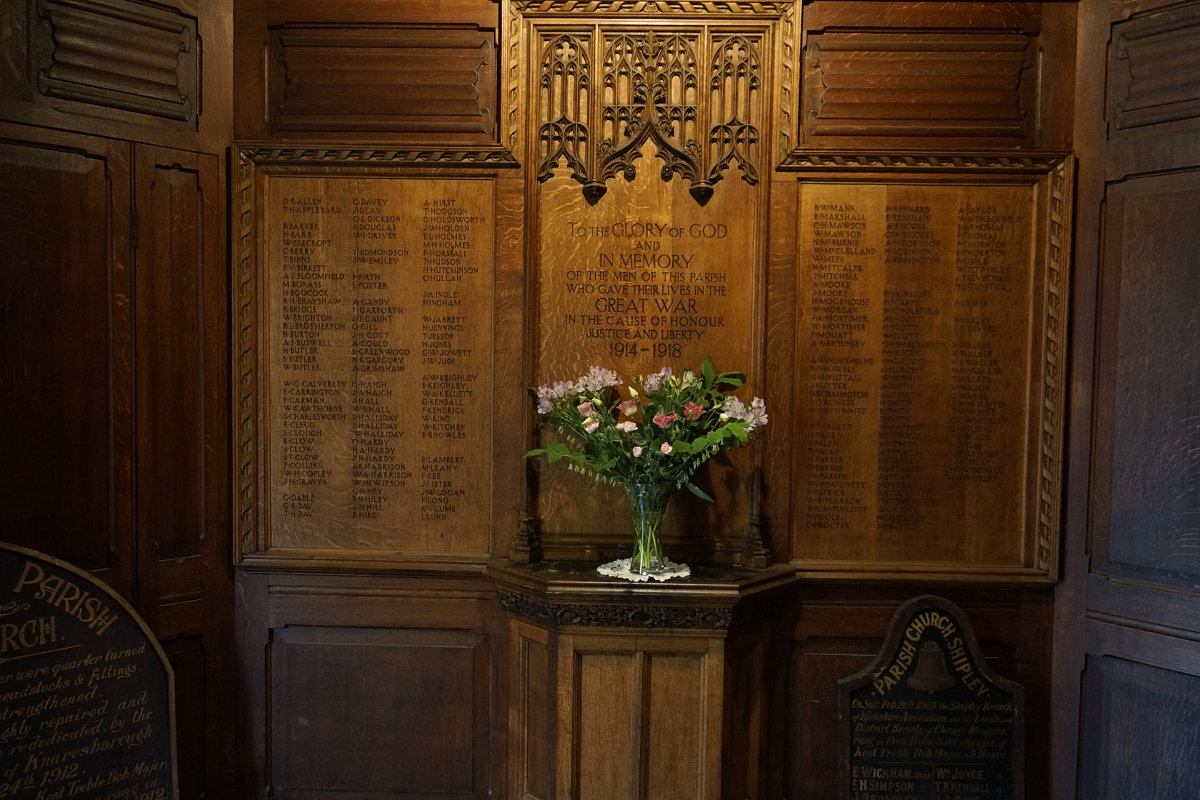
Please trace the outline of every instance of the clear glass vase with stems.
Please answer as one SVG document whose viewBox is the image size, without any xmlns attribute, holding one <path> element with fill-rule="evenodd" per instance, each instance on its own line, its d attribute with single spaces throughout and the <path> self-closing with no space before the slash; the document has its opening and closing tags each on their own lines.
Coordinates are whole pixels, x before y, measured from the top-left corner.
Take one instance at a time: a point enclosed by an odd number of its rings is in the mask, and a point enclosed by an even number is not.
<svg viewBox="0 0 1200 800">
<path fill-rule="evenodd" d="M 661 573 L 667 569 L 668 561 L 663 554 L 662 541 L 662 527 L 672 487 L 668 484 L 627 484 L 625 488 L 629 498 L 632 514 L 634 533 L 634 546 L 630 561 L 629 569 L 632 574 L 650 575 Z"/>
</svg>

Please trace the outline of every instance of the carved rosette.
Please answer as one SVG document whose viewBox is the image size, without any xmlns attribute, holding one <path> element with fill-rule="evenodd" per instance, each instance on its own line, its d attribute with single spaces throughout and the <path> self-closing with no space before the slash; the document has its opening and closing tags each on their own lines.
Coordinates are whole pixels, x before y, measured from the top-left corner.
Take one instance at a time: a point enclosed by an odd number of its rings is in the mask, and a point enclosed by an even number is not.
<svg viewBox="0 0 1200 800">
<path fill-rule="evenodd" d="M 714 186 L 732 166 L 751 185 L 757 182 L 763 112 L 762 91 L 762 36 L 743 33 L 732 35 L 703 26 L 672 32 L 600 28 L 591 32 L 556 32 L 542 37 L 537 66 L 539 76 L 538 179 L 545 182 L 560 168 L 569 168 L 571 178 L 583 184 L 585 198 L 592 204 L 604 195 L 606 181 L 615 177 L 635 178 L 638 161 L 649 144 L 662 162 L 660 174 L 667 182 L 678 175 L 691 184 L 690 194 L 702 205 L 710 199 Z"/>
</svg>

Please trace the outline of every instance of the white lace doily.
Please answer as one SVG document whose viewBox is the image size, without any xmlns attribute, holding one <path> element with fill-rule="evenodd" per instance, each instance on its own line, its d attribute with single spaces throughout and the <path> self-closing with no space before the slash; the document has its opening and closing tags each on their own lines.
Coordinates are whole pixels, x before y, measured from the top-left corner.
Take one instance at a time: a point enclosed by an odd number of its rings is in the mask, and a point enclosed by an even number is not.
<svg viewBox="0 0 1200 800">
<path fill-rule="evenodd" d="M 661 572 L 649 574 L 630 572 L 630 558 L 624 558 L 600 565 L 596 570 L 602 575 L 637 582 L 644 582 L 652 579 L 660 582 L 675 578 L 687 577 L 691 574 L 688 565 L 669 561 L 665 561 L 665 567 Z"/>
</svg>

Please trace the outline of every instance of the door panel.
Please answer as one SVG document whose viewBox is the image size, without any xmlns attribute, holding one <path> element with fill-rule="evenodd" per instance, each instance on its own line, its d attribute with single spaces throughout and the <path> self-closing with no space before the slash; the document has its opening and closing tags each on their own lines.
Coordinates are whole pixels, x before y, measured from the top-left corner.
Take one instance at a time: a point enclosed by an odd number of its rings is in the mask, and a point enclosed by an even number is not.
<svg viewBox="0 0 1200 800">
<path fill-rule="evenodd" d="M 1200 267 L 1200 61 L 1193 56 L 1200 44 L 1200 4 L 1130 4 L 1107 1 L 1082 5 L 1081 75 L 1094 76 L 1077 86 L 1080 175 L 1077 320 L 1094 321 L 1094 330 L 1079 324 L 1073 372 L 1079 394 L 1071 450 L 1074 455 L 1068 492 L 1067 571 L 1057 614 L 1059 729 L 1055 797 L 1180 799 L 1194 797 L 1200 774 L 1200 565 Z M 1102 68 L 1108 73 L 1104 83 L 1094 79 Z"/>
<path fill-rule="evenodd" d="M 53 555 L 88 570 L 130 598 L 133 575 L 132 408 L 132 366 L 127 358 L 132 336 L 129 219 L 130 145 L 68 134 L 39 136 L 37 143 L 22 138 L 29 131 L 0 125 L 0 163 L 4 189 L 0 196 L 0 336 L 6 355 L 0 363 L 0 419 L 5 420 L 4 458 L 0 462 L 0 512 L 5 540 Z"/>
</svg>

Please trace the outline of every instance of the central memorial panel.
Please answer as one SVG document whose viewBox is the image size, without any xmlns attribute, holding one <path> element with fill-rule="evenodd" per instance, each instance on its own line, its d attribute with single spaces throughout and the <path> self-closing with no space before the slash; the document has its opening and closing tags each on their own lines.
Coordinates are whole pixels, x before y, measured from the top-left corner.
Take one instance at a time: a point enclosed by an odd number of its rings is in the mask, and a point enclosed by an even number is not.
<svg viewBox="0 0 1200 800">
<path fill-rule="evenodd" d="M 705 207 L 694 201 L 683 181 L 662 181 L 652 168 L 653 158 L 647 156 L 634 181 L 611 181 L 606 195 L 595 205 L 589 204 L 574 183 L 558 179 L 542 187 L 538 284 L 539 338 L 538 383 L 575 379 L 593 365 L 614 369 L 628 383 L 633 375 L 655 373 L 667 365 L 679 374 L 685 367 L 697 370 L 707 355 L 719 371 L 737 370 L 754 379 L 755 279 L 758 256 L 754 217 L 757 189 L 741 181 L 724 181 Z M 625 500 L 617 490 L 602 486 L 589 490 L 587 481 L 560 468 L 543 470 L 540 497 L 542 534 L 565 541 L 580 532 L 628 530 Z M 718 502 L 675 503 L 674 520 L 685 514 L 687 527 L 711 530 L 745 531 L 746 492 L 720 483 L 704 481 L 703 486 Z"/>
</svg>

